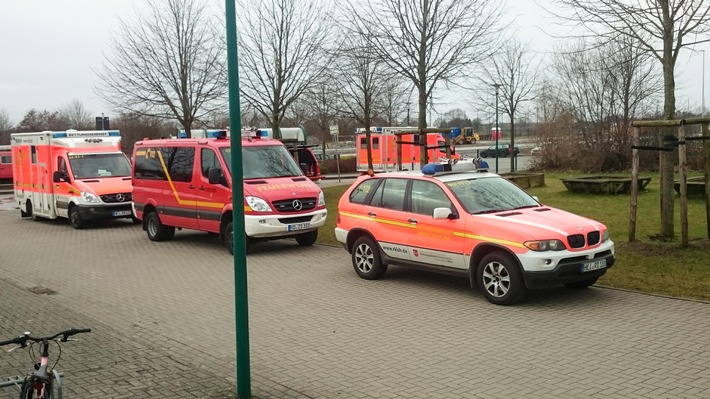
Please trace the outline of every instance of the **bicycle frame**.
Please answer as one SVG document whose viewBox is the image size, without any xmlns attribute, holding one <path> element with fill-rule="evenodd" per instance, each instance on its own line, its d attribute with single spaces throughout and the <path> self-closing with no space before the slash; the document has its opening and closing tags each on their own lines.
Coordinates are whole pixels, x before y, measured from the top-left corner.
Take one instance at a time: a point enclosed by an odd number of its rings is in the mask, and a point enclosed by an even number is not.
<svg viewBox="0 0 710 399">
<path fill-rule="evenodd" d="M 53 370 L 48 370 L 49 356 L 49 341 L 45 339 L 40 344 L 41 356 L 39 365 L 35 365 L 36 370 L 34 374 L 26 378 L 21 389 L 20 396 L 21 399 L 62 399 L 61 380 L 59 373 Z M 54 397 L 54 389 L 57 389 L 57 398 Z"/>
<path fill-rule="evenodd" d="M 0 341 L 0 346 L 12 344 L 18 344 L 18 346 L 9 351 L 19 348 L 26 348 L 29 344 L 40 343 L 40 357 L 39 362 L 34 364 L 35 371 L 23 379 L 17 377 L 0 384 L 0 388 L 13 386 L 20 387 L 20 399 L 62 399 L 63 394 L 61 378 L 62 374 L 53 369 L 61 357 L 61 346 L 60 342 L 67 342 L 71 336 L 77 334 L 91 332 L 91 329 L 85 328 L 81 329 L 71 329 L 46 337 L 32 337 L 28 331 L 21 336 L 5 341 Z M 51 340 L 57 343 L 59 352 L 57 359 L 51 370 L 49 367 L 49 348 Z M 30 350 L 30 357 L 34 359 L 32 350 Z"/>
</svg>

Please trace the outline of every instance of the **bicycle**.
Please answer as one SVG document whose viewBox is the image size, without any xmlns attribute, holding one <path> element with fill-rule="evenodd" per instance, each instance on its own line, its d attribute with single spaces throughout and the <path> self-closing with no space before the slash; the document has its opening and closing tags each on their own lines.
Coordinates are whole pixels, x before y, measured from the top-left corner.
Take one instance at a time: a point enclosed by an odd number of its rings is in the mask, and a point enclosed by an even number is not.
<svg viewBox="0 0 710 399">
<path fill-rule="evenodd" d="M 55 368 L 61 357 L 61 347 L 60 342 L 66 342 L 74 339 L 68 338 L 76 334 L 92 332 L 90 328 L 81 328 L 79 329 L 71 329 L 57 333 L 51 336 L 43 337 L 33 337 L 28 331 L 18 337 L 8 340 L 0 342 L 0 346 L 15 344 L 19 345 L 7 351 L 10 352 L 16 349 L 29 347 L 29 353 L 34 365 L 34 371 L 23 379 L 20 389 L 20 399 L 62 399 L 61 373 L 57 372 Z M 57 359 L 51 367 L 49 367 L 49 347 L 51 341 L 55 342 L 59 351 Z M 38 363 L 32 346 L 36 343 L 40 344 L 40 360 Z M 5 382 L 2 386 L 11 386 L 17 384 L 20 380 Z"/>
</svg>

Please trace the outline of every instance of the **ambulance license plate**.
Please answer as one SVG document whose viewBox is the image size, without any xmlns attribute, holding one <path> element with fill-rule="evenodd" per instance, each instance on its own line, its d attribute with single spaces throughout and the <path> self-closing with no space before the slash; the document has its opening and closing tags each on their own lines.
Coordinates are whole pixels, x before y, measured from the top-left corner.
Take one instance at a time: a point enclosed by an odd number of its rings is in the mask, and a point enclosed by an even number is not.
<svg viewBox="0 0 710 399">
<path fill-rule="evenodd" d="M 288 231 L 295 231 L 307 229 L 310 227 L 310 223 L 300 223 L 296 224 L 292 224 L 288 225 Z"/>
<path fill-rule="evenodd" d="M 131 210 L 125 210 L 121 211 L 114 211 L 112 212 L 112 216 L 116 217 L 123 216 L 129 216 L 133 213 L 132 212 Z"/>
<path fill-rule="evenodd" d="M 581 271 L 582 273 L 601 269 L 606 268 L 607 264 L 606 259 L 602 259 L 600 260 L 599 260 L 587 263 L 583 263 L 582 266 Z"/>
</svg>

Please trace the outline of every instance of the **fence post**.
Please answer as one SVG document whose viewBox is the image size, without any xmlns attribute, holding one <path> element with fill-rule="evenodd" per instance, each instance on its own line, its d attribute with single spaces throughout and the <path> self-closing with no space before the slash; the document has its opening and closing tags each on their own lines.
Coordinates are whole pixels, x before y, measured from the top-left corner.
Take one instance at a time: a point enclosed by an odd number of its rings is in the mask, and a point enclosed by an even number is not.
<svg viewBox="0 0 710 399">
<path fill-rule="evenodd" d="M 632 177 L 630 197 L 629 235 L 628 238 L 629 242 L 635 242 L 636 228 L 637 202 L 638 190 L 639 166 L 639 150 L 636 148 L 632 148 Z M 633 129 L 632 146 L 637 147 L 639 144 L 639 127 L 634 127 Z"/>
<path fill-rule="evenodd" d="M 678 126 L 678 141 L 679 161 L 680 205 L 681 238 L 681 243 L 682 247 L 687 247 L 689 243 L 688 230 L 688 210 L 687 187 L 687 164 L 686 151 L 685 132 L 684 125 Z"/>
</svg>

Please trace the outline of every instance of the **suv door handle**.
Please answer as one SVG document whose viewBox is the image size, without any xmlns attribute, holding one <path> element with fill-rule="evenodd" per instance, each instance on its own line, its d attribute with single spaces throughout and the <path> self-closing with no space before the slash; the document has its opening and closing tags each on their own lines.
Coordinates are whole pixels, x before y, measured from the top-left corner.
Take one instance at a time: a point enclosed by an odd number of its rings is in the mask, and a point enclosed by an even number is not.
<svg viewBox="0 0 710 399">
<path fill-rule="evenodd" d="M 197 189 L 204 191 L 205 189 L 205 187 L 203 186 L 201 186 Z"/>
<path fill-rule="evenodd" d="M 196 187 L 193 185 L 188 186 L 189 189 L 193 189 Z"/>
<path fill-rule="evenodd" d="M 376 213 L 372 212 L 370 212 L 369 211 L 368 216 L 375 217 L 376 217 Z"/>
<path fill-rule="evenodd" d="M 413 224 L 417 224 L 418 223 L 416 219 L 410 219 L 412 218 L 408 219 L 408 222 Z"/>
</svg>

